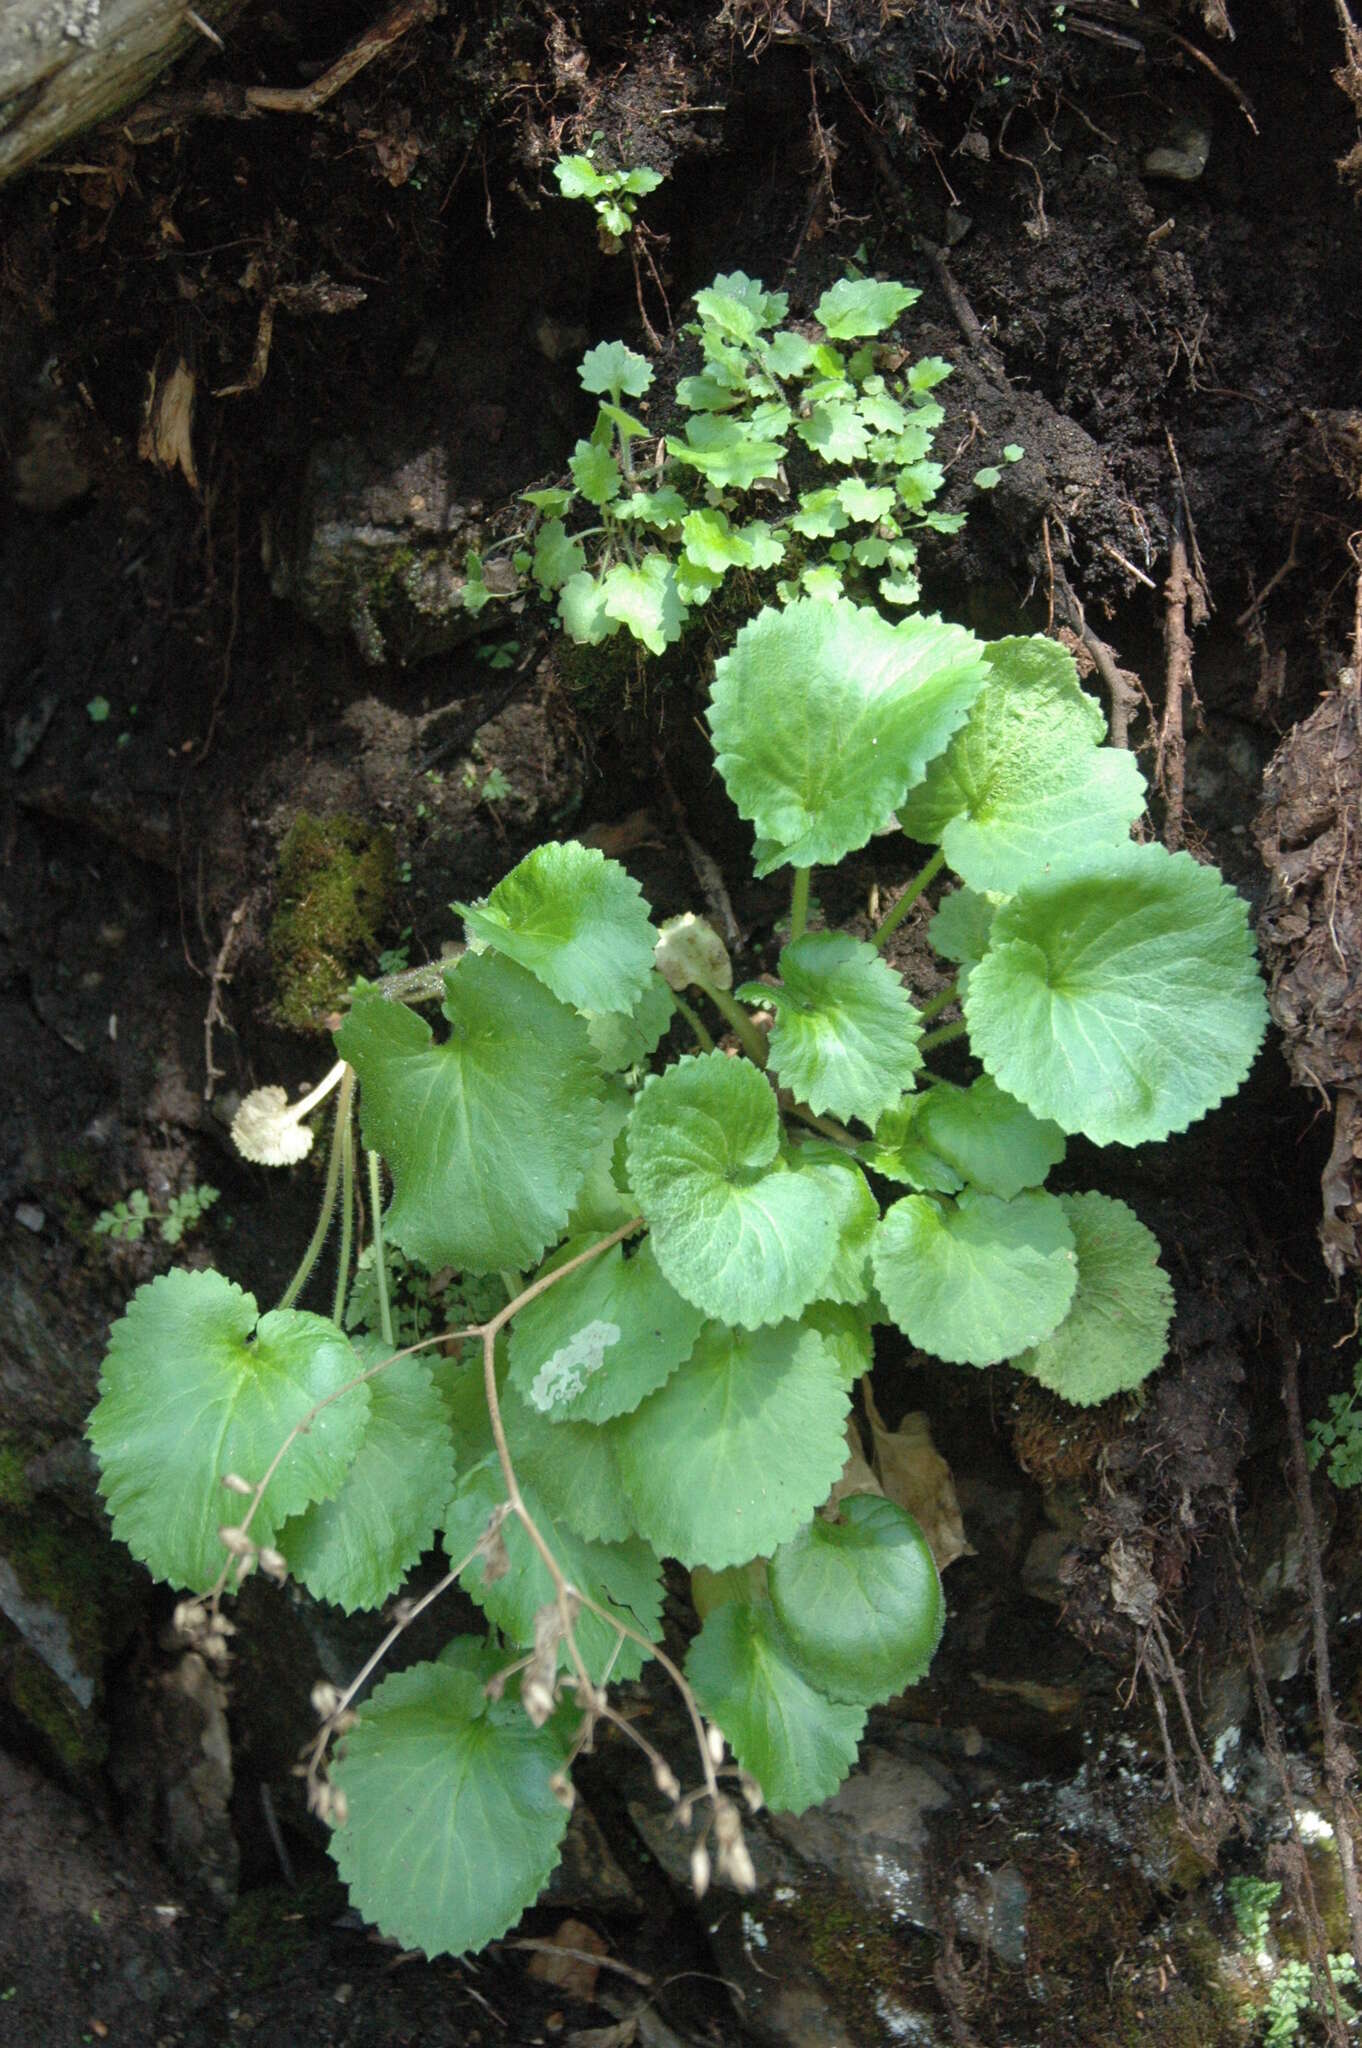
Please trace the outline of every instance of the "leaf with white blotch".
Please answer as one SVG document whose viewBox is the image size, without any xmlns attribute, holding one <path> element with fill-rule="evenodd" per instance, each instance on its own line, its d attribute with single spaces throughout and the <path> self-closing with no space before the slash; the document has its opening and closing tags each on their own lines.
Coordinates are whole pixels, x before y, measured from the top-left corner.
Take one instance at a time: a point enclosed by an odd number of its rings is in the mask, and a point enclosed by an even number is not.
<svg viewBox="0 0 1362 2048">
<path fill-rule="evenodd" d="M 502 1698 L 489 1698 L 487 1690 L 507 1661 L 481 1638 L 456 1638 L 436 1663 L 420 1663 L 386 1679 L 366 1702 L 330 1777 L 346 1797 L 349 1820 L 331 1836 L 333 1853 L 356 1910 L 404 1947 L 430 1955 L 475 1953 L 504 1933 L 540 1893 L 558 1861 L 569 1812 L 554 1794 L 549 1780 L 568 1760 L 574 1722 L 562 1715 L 535 1729 L 512 1686 Z"/>
<path fill-rule="evenodd" d="M 911 1085 L 923 1062 L 918 1046 L 922 1025 L 902 983 L 874 946 L 840 932 L 808 933 L 785 948 L 779 959 L 779 985 L 750 984 L 737 992 L 743 1000 L 764 1002 L 776 1012 L 769 1040 L 771 1065 L 783 1086 L 814 1111 L 870 1124 Z"/>
<path fill-rule="evenodd" d="M 709 716 L 720 772 L 736 807 L 769 845 L 757 867 L 763 875 L 786 861 L 797 867 L 836 862 L 868 841 L 963 722 L 988 673 L 981 644 L 963 628 L 917 614 L 892 627 L 877 612 L 842 599 L 826 602 L 808 599 L 763 612 L 745 626 L 716 668 Z"/>
<path fill-rule="evenodd" d="M 1243 901 L 1214 870 L 1154 843 L 1115 848 L 1029 881 L 995 914 L 988 953 L 971 974 L 965 1009 L 972 1048 L 1004 1089 L 1070 1133 L 1082 1131 L 1097 1144 L 1154 1142 L 1186 1127 L 1237 1089 L 1247 1075 L 1267 1025 L 1267 1007 Z"/>
<path fill-rule="evenodd" d="M 526 1508 L 571 1585 L 650 1639 L 658 1635 L 662 1601 L 659 1559 L 637 1538 L 611 1545 L 584 1540 L 552 1512 L 531 1481 L 518 1474 Z M 508 1570 L 488 1582 L 484 1557 L 475 1557 L 459 1581 L 510 1643 L 526 1650 L 533 1646 L 535 1616 L 555 1598 L 553 1580 L 519 1519 L 512 1515 L 501 1525 Z M 445 1518 L 445 1547 L 456 1562 L 476 1545 L 494 1510 L 506 1500 L 506 1485 L 498 1463 L 493 1457 L 462 1476 Z M 638 1676 L 646 1659 L 641 1646 L 621 1636 L 608 1620 L 584 1606 L 575 1623 L 576 1640 L 589 1670 L 598 1681 L 608 1672 L 621 1682 Z M 559 1663 L 566 1669 L 572 1665 L 566 1644 L 559 1644 Z"/>
<path fill-rule="evenodd" d="M 1046 1340 L 1012 1359 L 1011 1363 L 1074 1405 L 1093 1405 L 1137 1386 L 1163 1363 L 1174 1305 L 1173 1288 L 1159 1263 L 1159 1241 L 1123 1202 L 1091 1192 L 1060 1197 L 1075 1237 L 1079 1283 L 1066 1320 Z"/>
<path fill-rule="evenodd" d="M 396 1188 L 386 1227 L 393 1242 L 434 1271 L 445 1264 L 476 1273 L 532 1267 L 562 1231 L 603 1127 L 603 1083 L 584 1022 L 523 967 L 491 951 L 466 955 L 444 976 L 449 1037 L 437 1044 L 428 1022 L 409 1008 L 374 995 L 359 996 L 336 1036 L 337 1048 L 359 1073 L 363 1142 L 385 1156 Z"/>
<path fill-rule="evenodd" d="M 797 1666 L 769 1601 L 728 1600 L 713 1608 L 687 1654 L 686 1675 L 706 1716 L 721 1728 L 742 1768 L 758 1782 L 767 1806 L 775 1812 L 800 1813 L 832 1796 L 854 1765 L 866 1721 L 865 1708 L 833 1700 L 808 1682 Z"/>
<path fill-rule="evenodd" d="M 656 935 L 638 884 L 619 863 L 576 841 L 543 843 L 523 859 L 479 905 L 453 904 L 475 938 L 527 968 L 563 1002 L 587 1012 L 628 1014 L 635 1009 L 650 979 Z"/>
<path fill-rule="evenodd" d="M 100 1379 L 100 1397 L 87 1427 L 115 1534 L 157 1578 L 200 1594 L 213 1585 L 227 1560 L 217 1529 L 238 1519 L 242 1502 L 222 1490 L 221 1479 L 232 1471 L 257 1484 L 294 1426 L 363 1370 L 352 1346 L 329 1319 L 306 1311 L 282 1310 L 260 1315 L 253 1297 L 214 1271 L 176 1269 L 139 1288 L 112 1329 Z M 271 1545 L 280 1524 L 313 1502 L 337 1494 L 361 1445 L 371 1401 L 368 1386 L 356 1386 L 321 1410 L 308 1430 L 290 1445 L 250 1525 L 254 1542 Z"/>
<path fill-rule="evenodd" d="M 891 326 L 920 296 L 920 291 L 897 283 L 863 278 L 840 280 L 823 293 L 814 310 L 814 316 L 831 340 L 856 339 L 878 335 Z"/>
<path fill-rule="evenodd" d="M 514 1321 L 510 1340 L 510 1380 L 527 1403 L 552 1421 L 604 1422 L 634 1409 L 690 1355 L 704 1319 L 702 1312 L 677 1294 L 659 1270 L 650 1244 L 646 1241 L 628 1256 L 620 1243 L 577 1269 L 521 1308 Z M 570 1241 L 563 1249 L 567 1258 L 587 1248 L 585 1241 Z"/>
<path fill-rule="evenodd" d="M 312 1505 L 286 1523 L 275 1539 L 293 1574 L 315 1598 L 351 1611 L 379 1606 L 397 1592 L 407 1571 L 430 1546 L 456 1483 L 450 1428 L 427 1366 L 415 1358 L 397 1359 L 369 1383 L 370 1414 L 361 1445 L 337 1495 Z M 391 1354 L 377 1339 L 367 1338 L 356 1347 L 366 1367 Z"/>
<path fill-rule="evenodd" d="M 952 869 L 973 889 L 1014 891 L 1025 877 L 1065 858 L 1077 842 L 1087 848 L 1124 842 L 1145 804 L 1145 783 L 1129 750 L 1102 746 L 1106 731 L 1099 706 L 1081 690 L 1072 656 L 1055 642 L 1037 635 L 993 641 L 984 649 L 994 673 L 971 707 L 968 719 L 899 810 L 904 831 L 917 841 L 940 844 Z"/>
<path fill-rule="evenodd" d="M 816 1177 L 780 1159 L 778 1110 L 772 1088 L 754 1066 L 716 1052 L 684 1058 L 647 1082 L 636 1101 L 626 1140 L 629 1180 L 648 1224 L 658 1265 L 677 1292 L 713 1317 L 749 1328 L 795 1316 L 821 1289 L 837 1248 L 837 1225 L 826 1193 Z"/>
<path fill-rule="evenodd" d="M 806 1679 L 833 1698 L 867 1707 L 888 1700 L 924 1677 L 941 1638 L 945 1606 L 937 1567 L 920 1526 L 910 1514 L 882 1496 L 865 1493 L 841 1499 L 836 1522 L 817 1518 L 776 1551 L 767 1569 L 770 1596 L 795 1662 Z"/>
<path fill-rule="evenodd" d="M 965 1088 L 941 1081 L 889 1113 L 876 1130 L 874 1143 L 865 1158 L 872 1168 L 921 1190 L 954 1193 L 967 1184 L 1006 1199 L 1042 1182 L 1064 1155 L 1065 1139 L 1057 1124 L 1037 1118 L 985 1074 Z"/>
<path fill-rule="evenodd" d="M 893 1205 L 884 1216 L 873 1256 L 875 1282 L 894 1320 L 915 1345 L 947 1361 L 982 1366 L 994 1363 L 1051 1334 L 1063 1319 L 1075 1294 L 1077 1266 L 1073 1234 L 1058 1197 L 1032 1190 L 1007 1201 L 967 1188 L 956 1203 L 913 1194 Z"/>
<path fill-rule="evenodd" d="M 691 1356 L 640 1408 L 610 1426 L 619 1469 L 637 1528 L 659 1553 L 716 1569 L 767 1553 L 792 1534 L 820 1506 L 842 1468 L 848 1397 L 838 1358 L 819 1333 L 790 1322 L 749 1334 L 711 1322 L 704 1328 Z"/>
</svg>

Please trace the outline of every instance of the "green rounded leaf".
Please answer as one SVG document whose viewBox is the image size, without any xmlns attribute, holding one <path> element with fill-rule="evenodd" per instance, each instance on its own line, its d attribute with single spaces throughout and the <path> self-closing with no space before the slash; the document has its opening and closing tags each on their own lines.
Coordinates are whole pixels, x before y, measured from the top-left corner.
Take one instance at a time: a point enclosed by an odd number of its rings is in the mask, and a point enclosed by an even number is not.
<svg viewBox="0 0 1362 2048">
<path fill-rule="evenodd" d="M 835 862 L 866 843 L 962 723 L 987 674 L 981 644 L 965 629 L 917 615 L 893 627 L 872 610 L 838 599 L 828 602 L 809 599 L 762 612 L 740 632 L 730 651 L 717 664 L 709 715 L 720 772 L 738 809 L 770 845 L 757 870 L 763 874 L 787 861 L 796 866 Z"/>
<path fill-rule="evenodd" d="M 944 1602 L 937 1568 L 925 1536 L 913 1516 L 886 1498 L 862 1493 L 841 1500 L 836 1523 L 818 1517 L 775 1553 L 767 1569 L 770 1597 L 797 1666 L 809 1681 L 834 1699 L 868 1706 L 895 1696 L 925 1676 L 944 1627 Z"/>
<path fill-rule="evenodd" d="M 912 1083 L 923 1062 L 918 1047 L 922 1027 L 902 982 L 874 946 L 842 932 L 809 933 L 785 948 L 780 958 L 780 986 L 750 985 L 738 993 L 748 1001 L 763 1001 L 774 1009 L 776 1021 L 769 1040 L 771 1064 L 782 1083 L 813 1110 L 840 1118 L 856 1117 L 871 1125 Z"/>
<path fill-rule="evenodd" d="M 1074 1237 L 1058 1197 L 1030 1191 L 1007 1201 L 966 1188 L 956 1203 L 917 1194 L 905 1198 L 886 1211 L 873 1255 L 875 1280 L 890 1314 L 915 1345 L 947 1361 L 983 1366 L 999 1361 L 1051 1334 L 1066 1315 L 1077 1285 Z"/>
<path fill-rule="evenodd" d="M 553 1513 L 532 1483 L 518 1473 L 525 1505 L 569 1583 L 629 1626 L 652 1639 L 659 1635 L 662 1599 L 659 1560 L 638 1538 L 610 1544 L 585 1540 Z M 485 1560 L 479 1556 L 465 1569 L 460 1582 L 509 1642 L 526 1649 L 533 1646 L 536 1615 L 555 1598 L 553 1581 L 519 1518 L 510 1515 L 501 1527 L 509 1569 L 488 1581 Z M 493 1457 L 462 1478 L 446 1518 L 446 1547 L 455 1562 L 474 1548 L 492 1513 L 508 1497 L 500 1466 Z M 594 1678 L 626 1681 L 638 1676 L 646 1659 L 641 1645 L 621 1636 L 608 1620 L 584 1606 L 574 1629 L 582 1657 Z M 559 1644 L 559 1666 L 572 1668 L 567 1646 Z"/>
<path fill-rule="evenodd" d="M 678 590 L 676 575 L 670 563 L 660 554 L 649 554 L 638 567 L 618 563 L 606 572 L 601 582 L 603 608 L 607 617 L 625 625 L 635 638 L 657 656 L 680 637 L 687 615 Z"/>
<path fill-rule="evenodd" d="M 867 1161 L 875 1169 L 924 1191 L 955 1192 L 966 1184 L 1006 1199 L 1042 1182 L 1064 1155 L 1065 1139 L 1056 1123 L 1040 1120 L 984 1074 L 966 1088 L 940 1082 L 891 1112 L 876 1129 L 874 1146 Z"/>
<path fill-rule="evenodd" d="M 1025 877 L 1067 857 L 1075 842 L 1089 848 L 1123 843 L 1145 803 L 1145 783 L 1130 752 L 1101 745 L 1106 731 L 1099 706 L 1082 691 L 1072 656 L 1054 641 L 1036 636 L 1004 639 L 986 646 L 993 675 L 975 700 L 966 722 L 900 809 L 900 822 L 909 837 L 941 845 L 953 870 L 975 891 L 1014 891 Z"/>
<path fill-rule="evenodd" d="M 794 1316 L 819 1293 L 837 1250 L 837 1224 L 826 1192 L 814 1175 L 787 1164 L 779 1152 L 779 1116 L 772 1088 L 753 1065 L 715 1052 L 683 1059 L 647 1083 L 636 1101 L 626 1140 L 629 1179 L 650 1228 L 657 1264 L 678 1293 L 713 1317 L 750 1328 Z"/>
<path fill-rule="evenodd" d="M 669 990 L 660 975 L 653 975 L 649 979 L 636 1003 L 628 1014 L 584 1012 L 590 1038 L 604 1071 L 609 1074 L 620 1073 L 647 1060 L 655 1050 L 672 1023 L 675 1013 Z"/>
<path fill-rule="evenodd" d="M 996 898 L 962 887 L 951 891 L 942 898 L 929 924 L 928 935 L 932 947 L 944 957 L 960 965 L 964 971 L 959 983 L 963 987 L 968 976 L 987 948 L 996 904 Z"/>
<path fill-rule="evenodd" d="M 398 1359 L 368 1383 L 371 1411 L 360 1448 L 335 1496 L 315 1503 L 286 1523 L 275 1539 L 293 1574 L 316 1598 L 351 1611 L 379 1606 L 397 1592 L 405 1575 L 432 1543 L 455 1485 L 454 1455 L 443 1403 L 433 1387 L 430 1370 L 414 1358 Z M 374 1338 L 359 1347 L 366 1366 L 389 1354 Z"/>
<path fill-rule="evenodd" d="M 513 1321 L 510 1344 L 510 1380 L 525 1401 L 552 1421 L 604 1422 L 633 1410 L 690 1355 L 704 1319 L 702 1311 L 683 1299 L 663 1277 L 647 1240 L 629 1257 L 618 1243 L 526 1304 Z M 568 1242 L 563 1251 L 569 1257 L 587 1248 L 583 1242 Z"/>
<path fill-rule="evenodd" d="M 1079 1281 L 1069 1314 L 1050 1337 L 1011 1360 L 1016 1367 L 1071 1403 L 1091 1406 L 1138 1385 L 1163 1363 L 1175 1300 L 1170 1282 L 1159 1263 L 1159 1241 L 1124 1203 L 1093 1192 L 1060 1197 L 1075 1238 Z"/>
<path fill-rule="evenodd" d="M 733 1599 L 712 1608 L 688 1653 L 685 1671 L 704 1713 L 720 1727 L 740 1764 L 759 1784 L 768 1808 L 797 1814 L 833 1795 L 854 1764 L 866 1720 L 865 1708 L 833 1700 L 809 1683 L 794 1660 L 770 1602 Z"/>
<path fill-rule="evenodd" d="M 348 1800 L 349 1821 L 331 1837 L 335 1860 L 357 1910 L 405 1947 L 434 1955 L 476 1952 L 504 1933 L 538 1895 L 557 1863 L 569 1816 L 548 1782 L 567 1760 L 570 1729 L 556 1719 L 535 1730 L 511 1685 L 501 1700 L 488 1699 L 486 1688 L 506 1663 L 493 1647 L 475 1638 L 461 1638 L 435 1663 L 421 1663 L 386 1679 L 366 1702 L 330 1777 Z"/>
<path fill-rule="evenodd" d="M 647 360 L 619 341 L 599 343 L 585 354 L 579 368 L 579 379 L 585 391 L 597 395 L 609 393 L 618 405 L 621 396 L 642 397 L 653 382 L 653 371 Z"/>
<path fill-rule="evenodd" d="M 1069 1132 L 1082 1131 L 1095 1142 L 1133 1145 L 1181 1131 L 1242 1084 L 1265 1031 L 1268 1010 L 1242 899 L 1212 870 L 1156 844 L 1130 844 L 1027 882 L 995 915 L 988 952 L 971 974 L 964 1005 L 973 1049 L 1003 1088 Z"/>
<path fill-rule="evenodd" d="M 844 1429 L 849 1403 L 838 1357 L 819 1333 L 790 1323 L 748 1334 L 709 1323 L 687 1362 L 633 1414 L 611 1425 L 617 1461 L 637 1528 L 659 1553 L 717 1569 L 767 1553 L 792 1535 L 826 1498 L 845 1461 Z"/>
<path fill-rule="evenodd" d="M 477 905 L 453 904 L 475 938 L 525 967 L 563 1002 L 587 1012 L 630 1013 L 650 981 L 656 935 L 638 884 L 619 863 L 577 841 L 544 843 L 531 852 Z"/>
<path fill-rule="evenodd" d="M 862 1302 L 869 1289 L 869 1256 L 880 1216 L 879 1203 L 855 1160 L 837 1143 L 809 1137 L 791 1148 L 789 1156 L 819 1179 L 828 1199 L 836 1223 L 837 1247 L 831 1266 L 819 1286 L 824 1303 L 838 1302 L 853 1305 Z"/>
<path fill-rule="evenodd" d="M 448 1039 L 436 1044 L 429 1023 L 408 1008 L 371 994 L 359 997 L 336 1036 L 337 1047 L 360 1075 L 363 1142 L 388 1160 L 396 1186 L 387 1226 L 393 1242 L 433 1271 L 445 1264 L 478 1273 L 533 1266 L 561 1233 L 604 1126 L 604 1085 L 585 1024 L 524 968 L 493 952 L 466 955 L 445 976 Z"/>
<path fill-rule="evenodd" d="M 301 1310 L 259 1314 L 254 1298 L 216 1272 L 176 1269 L 139 1288 L 111 1332 L 88 1436 L 101 1468 L 100 1484 L 116 1534 L 153 1574 L 171 1585 L 202 1593 L 215 1583 L 227 1558 L 217 1533 L 220 1526 L 239 1520 L 244 1503 L 221 1488 L 222 1477 L 231 1472 L 258 1483 L 295 1425 L 362 1370 L 352 1346 L 330 1320 Z M 357 1386 L 325 1408 L 288 1449 L 250 1526 L 254 1541 L 270 1545 L 286 1518 L 338 1492 L 361 1443 L 371 1402 L 368 1386 Z"/>
<path fill-rule="evenodd" d="M 830 339 L 854 339 L 878 335 L 892 325 L 902 312 L 914 304 L 921 295 L 918 290 L 893 282 L 865 279 L 841 279 L 822 295 L 813 314 Z"/>
</svg>

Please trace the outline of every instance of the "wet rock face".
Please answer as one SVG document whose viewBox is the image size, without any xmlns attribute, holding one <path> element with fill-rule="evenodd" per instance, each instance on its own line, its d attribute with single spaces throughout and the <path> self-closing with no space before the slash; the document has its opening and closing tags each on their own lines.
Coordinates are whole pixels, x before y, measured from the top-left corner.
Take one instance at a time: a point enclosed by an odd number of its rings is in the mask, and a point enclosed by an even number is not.
<svg viewBox="0 0 1362 2048">
<path fill-rule="evenodd" d="M 275 594 L 290 598 L 307 619 L 329 637 L 350 637 L 367 665 L 408 664 L 448 650 L 478 634 L 479 615 L 466 606 L 467 556 L 479 553 L 484 541 L 481 500 L 462 494 L 456 484 L 457 450 L 438 439 L 412 451 L 377 431 L 365 440 L 347 437 L 316 446 L 307 460 L 295 507 L 279 526 L 270 567 Z M 464 417 L 461 428 L 470 441 L 499 434 L 504 409 L 485 405 L 480 418 Z M 496 564 L 487 565 L 487 587 L 497 591 Z M 516 580 L 506 564 L 509 590 Z"/>
</svg>

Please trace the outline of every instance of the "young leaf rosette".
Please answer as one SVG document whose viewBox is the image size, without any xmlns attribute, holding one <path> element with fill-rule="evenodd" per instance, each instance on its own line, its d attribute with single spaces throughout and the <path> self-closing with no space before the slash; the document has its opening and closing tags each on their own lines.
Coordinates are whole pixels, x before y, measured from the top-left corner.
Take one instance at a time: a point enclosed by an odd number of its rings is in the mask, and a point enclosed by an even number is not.
<svg viewBox="0 0 1362 2048">
<path fill-rule="evenodd" d="M 786 863 L 799 867 L 836 862 L 868 842 L 964 721 L 989 672 L 981 644 L 967 629 L 917 615 L 891 627 L 877 612 L 842 599 L 826 602 L 808 599 L 763 612 L 740 631 L 730 652 L 717 663 L 709 716 L 720 773 L 739 812 L 755 826 L 760 844 L 757 872 L 763 875 Z"/>
<path fill-rule="evenodd" d="M 1243 1083 L 1265 1032 L 1268 1011 L 1243 901 L 1213 870 L 1153 843 L 1124 845 L 1029 879 L 993 916 L 987 952 L 971 973 L 963 1004 L 972 1048 L 1001 1087 L 1068 1133 L 1082 1132 L 1097 1144 L 1154 1142 L 1184 1129 Z"/>
</svg>

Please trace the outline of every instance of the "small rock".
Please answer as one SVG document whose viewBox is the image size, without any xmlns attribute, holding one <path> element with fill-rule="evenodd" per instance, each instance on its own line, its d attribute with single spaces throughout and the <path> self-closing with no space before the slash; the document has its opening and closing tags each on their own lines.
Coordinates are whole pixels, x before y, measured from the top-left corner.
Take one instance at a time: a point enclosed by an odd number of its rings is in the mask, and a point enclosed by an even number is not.
<svg viewBox="0 0 1362 2048">
<path fill-rule="evenodd" d="M 1210 130 L 1198 123 L 1186 122 L 1177 125 L 1170 133 L 1166 142 L 1150 150 L 1143 159 L 1142 170 L 1146 176 L 1181 183 L 1195 182 L 1203 175 L 1209 159 L 1211 144 Z"/>
<path fill-rule="evenodd" d="M 16 1222 L 24 1228 L 36 1234 L 43 1230 L 46 1220 L 45 1211 L 36 1203 L 24 1202 L 17 1205 L 14 1213 Z"/>
</svg>

